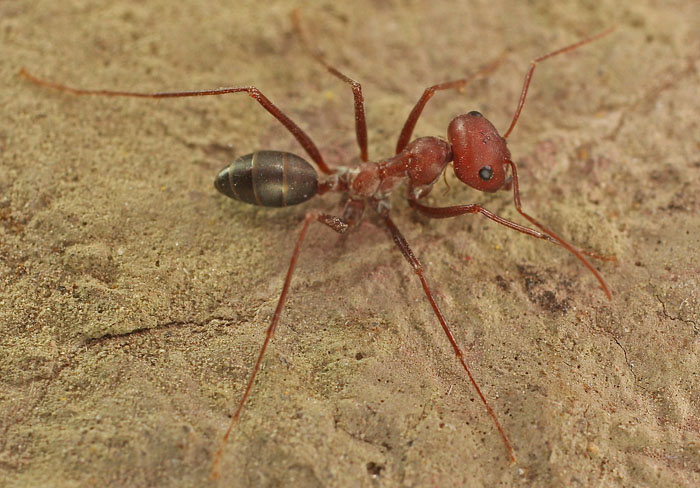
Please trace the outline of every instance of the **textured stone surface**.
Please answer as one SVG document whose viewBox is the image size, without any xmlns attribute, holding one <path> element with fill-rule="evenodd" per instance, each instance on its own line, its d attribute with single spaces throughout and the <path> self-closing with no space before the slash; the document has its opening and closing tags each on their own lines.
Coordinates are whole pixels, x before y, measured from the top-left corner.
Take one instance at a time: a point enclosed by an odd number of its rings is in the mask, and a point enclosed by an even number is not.
<svg viewBox="0 0 700 488">
<path fill-rule="evenodd" d="M 375 157 L 390 155 L 404 118 L 427 85 L 464 76 L 510 49 L 503 65 L 487 80 L 478 81 L 464 91 L 435 95 L 415 135 L 443 135 L 452 116 L 477 109 L 503 131 L 509 124 L 530 59 L 613 25 L 616 33 L 574 53 L 547 61 L 535 73 L 530 98 L 508 145 L 520 169 L 524 208 L 577 246 L 617 256 L 618 262 L 597 265 L 615 294 L 610 303 L 585 268 L 566 252 L 474 216 L 433 222 L 415 215 L 396 194 L 394 218 L 425 265 L 427 276 L 477 378 L 513 442 L 519 463 L 511 467 L 497 432 L 456 361 L 413 273 L 380 227 L 370 219 L 345 239 L 320 226 L 311 231 L 285 313 L 251 398 L 223 457 L 221 486 L 697 486 L 700 482 L 700 308 L 699 304 L 700 164 L 698 69 L 700 10 L 694 2 L 509 2 L 489 0 L 451 10 L 452 2 L 327 2 L 302 4 L 303 24 L 333 64 L 363 83 L 368 109 L 370 152 Z M 282 210 L 259 209 L 227 200 L 212 188 L 216 172 L 234 157 L 258 149 L 302 151 L 285 131 L 248 96 L 159 101 L 77 97 L 33 86 L 17 74 L 22 65 L 37 75 L 83 87 L 173 91 L 255 84 L 311 134 L 330 164 L 352 164 L 356 155 L 350 90 L 305 54 L 292 33 L 288 2 L 71 2 L 0 2 L 0 107 L 0 484 L 7 486 L 199 486 L 208 479 L 211 458 L 246 383 L 276 301 L 305 208 L 337 209 L 337 196 Z M 448 194 L 440 182 L 428 203 L 438 205 L 477 202 L 504 216 L 517 219 L 509 194 L 482 195 L 461 186 L 450 170 Z"/>
</svg>

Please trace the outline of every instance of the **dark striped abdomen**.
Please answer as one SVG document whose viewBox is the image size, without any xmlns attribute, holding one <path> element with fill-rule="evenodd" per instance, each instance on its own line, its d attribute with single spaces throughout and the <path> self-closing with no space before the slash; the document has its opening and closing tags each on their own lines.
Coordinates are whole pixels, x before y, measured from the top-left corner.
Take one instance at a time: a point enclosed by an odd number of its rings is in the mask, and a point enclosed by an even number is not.
<svg viewBox="0 0 700 488">
<path fill-rule="evenodd" d="M 251 204 L 272 207 L 281 207 L 299 204 L 313 197 L 317 193 L 318 179 L 317 173 L 313 166 L 302 158 L 291 153 L 276 151 L 259 151 L 241 156 L 228 166 L 221 170 L 217 176 L 214 183 L 217 190 L 234 199 Z"/>
</svg>

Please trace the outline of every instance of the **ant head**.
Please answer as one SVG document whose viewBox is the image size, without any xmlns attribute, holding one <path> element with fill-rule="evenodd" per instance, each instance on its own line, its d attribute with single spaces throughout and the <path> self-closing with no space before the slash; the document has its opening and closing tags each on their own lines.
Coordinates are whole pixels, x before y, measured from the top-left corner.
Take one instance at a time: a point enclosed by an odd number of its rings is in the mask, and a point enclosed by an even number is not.
<svg viewBox="0 0 700 488">
<path fill-rule="evenodd" d="M 461 115 L 452 120 L 448 128 L 448 138 L 452 147 L 454 158 L 454 170 L 458 179 L 475 189 L 486 192 L 494 192 L 500 189 L 506 182 L 506 170 L 510 155 L 505 139 L 499 135 L 495 127 L 480 113 L 475 110 L 466 114 Z"/>
</svg>

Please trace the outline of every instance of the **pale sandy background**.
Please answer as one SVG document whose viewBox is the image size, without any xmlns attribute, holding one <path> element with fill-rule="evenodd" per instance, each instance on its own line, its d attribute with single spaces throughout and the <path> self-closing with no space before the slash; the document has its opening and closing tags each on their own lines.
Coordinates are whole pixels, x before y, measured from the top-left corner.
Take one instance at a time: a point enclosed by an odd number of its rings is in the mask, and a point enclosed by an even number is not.
<svg viewBox="0 0 700 488">
<path fill-rule="evenodd" d="M 364 83 L 373 157 L 389 156 L 402 123 L 424 86 L 465 75 L 510 47 L 504 66 L 464 92 L 437 95 L 417 128 L 417 135 L 442 135 L 454 115 L 479 109 L 503 131 L 509 123 L 529 59 L 615 24 L 617 31 L 608 38 L 538 67 L 524 114 L 509 143 L 520 169 L 524 207 L 577 245 L 618 256 L 619 263 L 598 265 L 615 295 L 609 303 L 589 273 L 568 253 L 473 216 L 433 222 L 415 215 L 396 194 L 394 217 L 426 265 L 427 274 L 482 386 L 514 444 L 520 464 L 509 466 L 501 439 L 466 380 L 409 267 L 381 228 L 369 221 L 344 240 L 319 225 L 311 233 L 283 320 L 251 399 L 223 459 L 220 484 L 207 480 L 211 455 L 242 392 L 278 296 L 290 253 L 306 208 L 337 209 L 336 195 L 283 211 L 254 208 L 225 199 L 212 188 L 214 174 L 235 156 L 261 148 L 301 151 L 293 139 L 249 97 L 155 101 L 76 97 L 35 87 L 16 75 L 22 65 L 42 76 L 80 86 L 148 90 L 199 89 L 253 83 L 310 132 L 332 165 L 356 158 L 350 91 L 305 55 L 292 32 L 288 15 L 295 3 L 276 1 L 2 1 L 0 7 L 0 486 L 698 486 L 700 482 L 700 307 L 698 303 L 700 212 L 700 62 L 700 8 L 695 1 L 508 2 L 394 1 L 321 2 L 301 4 L 305 25 L 333 63 Z M 504 216 L 515 217 L 509 194 L 482 195 L 462 187 L 450 172 L 450 193 L 440 182 L 430 204 L 479 202 Z"/>
</svg>

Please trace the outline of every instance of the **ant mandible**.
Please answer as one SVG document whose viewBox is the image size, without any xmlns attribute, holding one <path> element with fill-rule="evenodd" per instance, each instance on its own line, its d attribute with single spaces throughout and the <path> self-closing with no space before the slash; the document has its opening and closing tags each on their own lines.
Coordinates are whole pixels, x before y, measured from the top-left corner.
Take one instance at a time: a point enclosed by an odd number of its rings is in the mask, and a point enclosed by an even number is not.
<svg viewBox="0 0 700 488">
<path fill-rule="evenodd" d="M 480 112 L 472 111 L 454 118 L 447 128 L 448 141 L 434 137 L 423 137 L 410 141 L 415 126 L 425 106 L 436 91 L 463 88 L 476 78 L 492 71 L 497 63 L 492 63 L 469 77 L 434 85 L 426 89 L 410 113 L 399 136 L 394 157 L 369 162 L 364 104 L 361 85 L 327 63 L 320 52 L 313 49 L 302 31 L 297 11 L 292 16 L 295 30 L 306 50 L 333 75 L 351 86 L 354 99 L 355 127 L 362 163 L 357 168 L 333 167 L 327 165 L 316 145 L 304 131 L 254 86 L 230 87 L 197 91 L 148 93 L 97 89 L 80 89 L 37 78 L 22 68 L 19 73 L 33 83 L 77 95 L 93 95 L 150 98 L 173 98 L 218 95 L 245 92 L 254 99 L 293 135 L 323 174 L 321 180 L 311 164 L 293 153 L 274 151 L 259 151 L 242 156 L 220 171 L 215 180 L 216 189 L 227 196 L 246 203 L 270 207 L 292 206 L 330 192 L 341 192 L 348 195 L 341 218 L 315 209 L 307 212 L 295 245 L 279 299 L 264 340 L 243 395 L 213 458 L 212 477 L 216 478 L 224 448 L 249 396 L 266 350 L 275 332 L 286 300 L 301 248 L 311 223 L 317 221 L 341 234 L 358 225 L 367 207 L 374 210 L 389 232 L 394 242 L 419 278 L 425 294 L 458 359 L 501 436 L 511 462 L 516 462 L 513 448 L 494 411 L 482 393 L 436 301 L 425 277 L 422 265 L 390 216 L 389 196 L 406 178 L 408 182 L 407 200 L 410 206 L 430 218 L 447 218 L 467 214 L 478 214 L 517 231 L 561 246 L 573 254 L 596 278 L 607 297 L 611 300 L 611 293 L 603 278 L 583 255 L 603 260 L 615 259 L 577 249 L 521 209 L 517 170 L 505 142 L 515 127 L 524 104 L 533 73 L 538 63 L 592 42 L 610 33 L 611 29 L 533 59 L 526 74 L 520 98 L 511 123 L 503 137 Z M 515 209 L 540 231 L 532 229 L 496 215 L 478 204 L 469 204 L 446 207 L 431 207 L 420 204 L 451 161 L 458 180 L 482 192 L 512 189 Z"/>
</svg>

